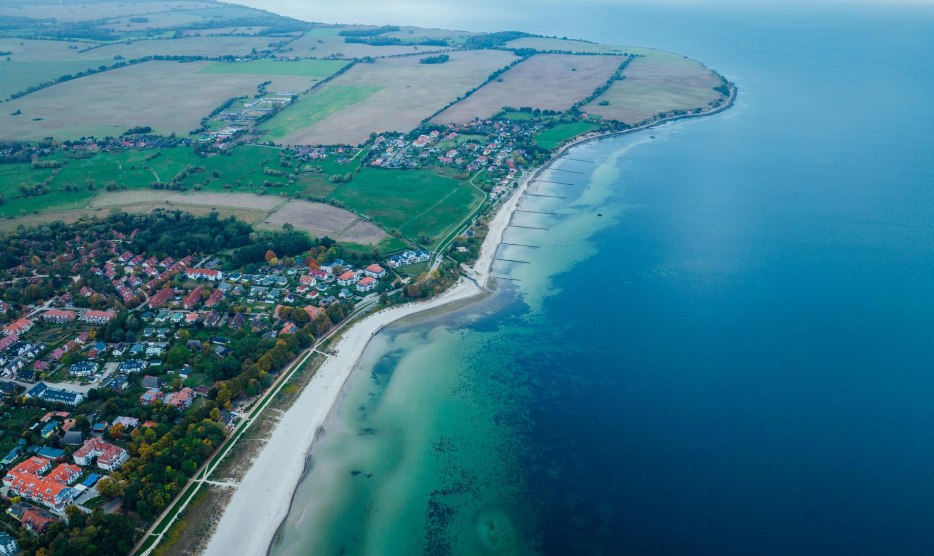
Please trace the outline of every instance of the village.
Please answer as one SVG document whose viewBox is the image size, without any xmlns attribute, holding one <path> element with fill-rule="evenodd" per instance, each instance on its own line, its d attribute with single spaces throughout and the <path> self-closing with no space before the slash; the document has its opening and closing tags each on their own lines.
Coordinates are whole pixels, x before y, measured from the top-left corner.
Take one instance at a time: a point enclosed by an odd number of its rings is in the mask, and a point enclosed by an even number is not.
<svg viewBox="0 0 934 556">
<path fill-rule="evenodd" d="M 290 336 L 321 334 L 353 311 L 356 304 L 377 299 L 410 278 L 395 274 L 394 269 L 430 260 L 426 251 L 407 251 L 380 261 L 358 259 L 353 264 L 335 256 L 336 247 L 320 245 L 297 255 L 278 256 L 269 249 L 259 262 L 235 265 L 231 256 L 196 251 L 177 257 L 130 250 L 141 230 L 123 232 L 113 229 L 76 235 L 40 262 L 35 256 L 4 272 L 8 292 L 32 293 L 33 302 L 0 301 L 0 317 L 4 322 L 0 339 L 0 392 L 3 396 L 0 418 L 0 462 L 4 473 L 1 494 L 11 502 L 6 515 L 33 533 L 42 534 L 50 525 L 64 519 L 70 506 L 87 513 L 100 506 L 106 513 L 120 510 L 121 500 L 114 485 L 125 462 L 141 450 L 143 440 L 179 421 L 185 413 L 212 401 L 221 406 L 214 416 L 218 427 L 229 434 L 240 418 L 240 411 L 270 384 L 273 366 L 261 357 L 263 348 L 274 352 Z M 225 384 L 245 366 L 258 367 L 257 377 L 245 386 L 245 396 L 230 395 Z M 40 271 L 64 278 L 55 287 L 38 275 Z M 34 251 L 46 247 L 24 239 L 21 245 Z"/>
</svg>

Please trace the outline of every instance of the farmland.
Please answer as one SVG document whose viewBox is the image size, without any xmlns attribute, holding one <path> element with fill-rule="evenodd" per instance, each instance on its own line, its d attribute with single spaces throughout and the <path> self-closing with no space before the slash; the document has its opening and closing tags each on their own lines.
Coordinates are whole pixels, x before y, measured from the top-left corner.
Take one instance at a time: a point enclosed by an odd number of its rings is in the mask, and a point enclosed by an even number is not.
<svg viewBox="0 0 934 556">
<path fill-rule="evenodd" d="M 280 205 L 256 226 L 260 229 L 279 229 L 286 223 L 293 225 L 297 229 L 304 230 L 317 237 L 326 236 L 339 240 L 368 245 L 376 245 L 388 237 L 384 230 L 370 222 L 348 211 L 327 204 L 296 200 L 291 200 Z"/>
<path fill-rule="evenodd" d="M 586 98 L 611 78 L 625 58 L 618 56 L 583 56 L 542 54 L 533 56 L 510 69 L 497 79 L 483 87 L 470 96 L 444 111 L 432 120 L 437 123 L 463 123 L 477 118 L 487 119 L 508 106 L 516 108 L 520 106 L 558 111 L 567 110 L 576 102 Z"/>
<path fill-rule="evenodd" d="M 89 50 L 84 54 L 98 58 L 108 58 L 112 59 L 116 56 L 122 56 L 129 60 L 143 58 L 149 56 L 193 56 L 218 57 L 227 55 L 238 56 L 250 54 L 252 50 L 263 51 L 270 50 L 269 44 L 277 39 L 268 37 L 236 36 L 214 36 L 212 37 L 188 37 L 177 39 L 147 39 L 134 41 L 127 43 L 112 44 Z"/>
<path fill-rule="evenodd" d="M 374 46 L 358 43 L 346 43 L 343 36 L 338 35 L 340 31 L 355 27 L 324 27 L 308 31 L 301 37 L 288 44 L 288 55 L 317 58 L 356 59 L 367 57 L 377 57 L 425 53 L 439 50 L 444 47 L 408 45 L 396 45 Z"/>
<path fill-rule="evenodd" d="M 264 139 L 278 141 L 290 139 L 310 126 L 363 101 L 381 89 L 374 86 L 347 86 L 334 84 L 323 89 L 319 92 L 302 98 L 287 110 L 283 111 L 271 120 L 261 125 L 259 129 L 265 133 Z M 313 141 L 302 141 L 307 144 Z M 319 143 L 328 142 L 323 140 Z"/>
<path fill-rule="evenodd" d="M 223 74 L 205 75 L 200 71 L 214 64 L 207 62 L 185 63 L 169 62 L 147 62 L 62 83 L 7 103 L 0 117 L 0 139 L 38 140 L 53 135 L 58 139 L 71 139 L 89 135 L 99 136 L 118 135 L 133 126 L 146 125 L 163 134 L 182 133 L 197 128 L 201 119 L 230 97 L 255 94 L 258 84 L 266 79 L 273 81 L 272 88 L 281 82 L 286 89 L 298 85 L 303 90 L 315 82 L 308 78 L 265 76 L 250 74 Z M 22 114 L 13 116 L 14 110 L 21 110 Z"/>
<path fill-rule="evenodd" d="M 722 98 L 721 94 L 713 89 L 721 83 L 718 76 L 698 62 L 675 54 L 650 50 L 646 56 L 635 58 L 623 72 L 624 79 L 613 83 L 608 91 L 582 108 L 586 112 L 630 124 L 635 124 L 652 118 L 663 112 L 679 110 L 688 111 L 703 107 Z"/>
<path fill-rule="evenodd" d="M 344 106 L 300 129 L 277 124 L 276 119 L 289 117 L 288 113 L 298 107 L 287 108 L 271 120 L 267 129 L 288 128 L 280 132 L 281 142 L 288 144 L 360 144 L 367 140 L 371 132 L 399 131 L 404 132 L 415 128 L 422 120 L 481 83 L 493 72 L 509 64 L 515 57 L 512 53 L 488 50 L 451 53 L 449 62 L 442 64 L 420 64 L 418 57 L 382 59 L 369 64 L 358 64 L 310 96 L 329 94 L 336 98 L 340 95 L 326 92 L 333 87 L 379 88 L 358 102 Z"/>
<path fill-rule="evenodd" d="M 202 73 L 272 76 L 287 76 L 306 77 L 318 80 L 325 78 L 335 73 L 347 64 L 347 62 L 327 60 L 315 60 L 281 61 L 265 59 L 246 62 L 219 62 L 208 66 L 202 69 Z"/>
<path fill-rule="evenodd" d="M 544 37 L 523 37 L 506 43 L 506 47 L 512 49 L 525 49 L 529 48 L 541 51 L 554 51 L 593 54 L 595 53 L 620 54 L 633 51 L 625 47 L 618 47 L 599 44 L 586 41 Z"/>
<path fill-rule="evenodd" d="M 88 47 L 91 43 L 38 40 L 12 39 L 0 39 L 0 51 L 13 53 L 4 57 L 0 57 L 0 100 L 5 100 L 13 94 L 35 85 L 56 79 L 65 74 L 73 74 L 113 63 L 113 59 L 85 56 L 78 53 L 79 49 Z"/>
<path fill-rule="evenodd" d="M 387 171 L 364 167 L 352 181 L 337 188 L 332 197 L 342 202 L 350 209 L 367 215 L 386 229 L 400 231 L 405 237 L 416 238 L 424 235 L 429 237 L 432 243 L 440 239 L 456 224 L 484 200 L 484 194 L 469 184 L 461 182 L 434 170 Z"/>
</svg>

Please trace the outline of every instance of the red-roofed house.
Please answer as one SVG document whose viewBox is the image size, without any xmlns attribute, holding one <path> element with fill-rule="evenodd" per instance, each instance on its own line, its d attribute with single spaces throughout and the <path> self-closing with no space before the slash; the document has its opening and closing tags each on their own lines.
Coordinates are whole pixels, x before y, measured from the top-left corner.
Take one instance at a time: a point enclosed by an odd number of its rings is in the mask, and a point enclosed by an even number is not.
<svg viewBox="0 0 934 556">
<path fill-rule="evenodd" d="M 183 302 L 183 306 L 185 310 L 190 310 L 196 306 L 201 300 L 203 295 L 204 288 L 200 286 L 190 292 L 190 294 L 184 298 Z"/>
<path fill-rule="evenodd" d="M 116 317 L 116 312 L 110 311 L 88 310 L 79 317 L 79 320 L 93 324 L 105 324 Z"/>
<path fill-rule="evenodd" d="M 61 464 L 45 477 L 40 474 L 49 470 L 52 464 L 48 459 L 33 456 L 22 462 L 10 470 L 3 478 L 3 484 L 10 487 L 10 491 L 14 494 L 35 502 L 43 504 L 61 513 L 78 493 L 67 486 L 75 481 L 81 474 L 81 469 L 76 466 L 67 464 Z"/>
<path fill-rule="evenodd" d="M 117 469 L 130 457 L 127 451 L 117 446 L 105 442 L 99 438 L 95 437 L 87 440 L 81 448 L 74 452 L 73 456 L 76 463 L 82 466 L 90 466 L 95 457 L 97 459 L 97 466 L 103 469 L 110 471 Z"/>
<path fill-rule="evenodd" d="M 148 306 L 152 309 L 158 308 L 164 305 L 174 294 L 174 289 L 166 287 L 161 290 L 153 296 L 149 298 L 148 302 Z"/>
<path fill-rule="evenodd" d="M 368 266 L 363 272 L 368 276 L 378 279 L 383 277 L 386 273 L 385 269 L 379 265 L 374 263 Z"/>
<path fill-rule="evenodd" d="M 214 281 L 221 280 L 223 276 L 222 272 L 214 269 L 190 269 L 186 271 L 186 275 L 189 279 L 200 280 L 207 280 Z"/>
<path fill-rule="evenodd" d="M 291 334 L 295 333 L 298 329 L 298 327 L 295 323 L 289 322 L 280 330 L 279 334 L 280 336 L 286 334 Z"/>
<path fill-rule="evenodd" d="M 377 280 L 369 276 L 367 276 L 362 279 L 356 284 L 356 288 L 358 291 L 365 292 L 371 291 L 375 288 L 377 284 Z"/>
<path fill-rule="evenodd" d="M 163 400 L 166 405 L 170 405 L 180 410 L 189 408 L 193 402 L 194 396 L 194 390 L 188 387 L 184 387 L 180 391 L 166 394 Z"/>
<path fill-rule="evenodd" d="M 5 326 L 4 328 L 4 334 L 8 335 L 15 334 L 22 334 L 31 329 L 33 325 L 33 321 L 26 318 L 22 318 Z"/>
<path fill-rule="evenodd" d="M 62 324 L 74 321 L 77 317 L 77 315 L 74 311 L 66 310 L 55 309 L 44 312 L 42 315 L 44 321 Z"/>
<path fill-rule="evenodd" d="M 313 320 L 320 315 L 325 313 L 325 310 L 319 307 L 310 305 L 304 308 L 304 309 L 308 315 L 310 320 Z"/>
<path fill-rule="evenodd" d="M 337 283 L 342 286 L 348 286 L 354 284 L 358 280 L 358 276 L 356 272 L 352 271 L 347 271 L 340 275 L 337 279 Z"/>
</svg>

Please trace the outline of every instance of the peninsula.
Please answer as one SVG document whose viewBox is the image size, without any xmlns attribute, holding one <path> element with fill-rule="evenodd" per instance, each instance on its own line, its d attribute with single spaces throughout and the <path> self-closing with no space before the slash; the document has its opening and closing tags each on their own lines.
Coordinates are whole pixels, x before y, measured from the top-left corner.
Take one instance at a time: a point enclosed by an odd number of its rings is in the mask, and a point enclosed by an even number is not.
<svg viewBox="0 0 934 556">
<path fill-rule="evenodd" d="M 312 443 L 371 337 L 386 325 L 415 313 L 466 302 L 495 287 L 489 267 L 522 192 L 555 157 L 576 143 L 723 110 L 734 101 L 734 85 L 696 61 L 673 53 L 510 32 L 480 33 L 396 26 L 331 25 L 300 21 L 245 7 L 205 0 L 25 4 L 0 0 L 0 226 L 3 244 L 0 361 L 5 410 L 0 448 L 12 541 L 32 552 L 78 555 L 85 546 L 106 554 L 264 554 L 286 512 Z M 52 496 L 28 486 L 41 483 Z"/>
</svg>

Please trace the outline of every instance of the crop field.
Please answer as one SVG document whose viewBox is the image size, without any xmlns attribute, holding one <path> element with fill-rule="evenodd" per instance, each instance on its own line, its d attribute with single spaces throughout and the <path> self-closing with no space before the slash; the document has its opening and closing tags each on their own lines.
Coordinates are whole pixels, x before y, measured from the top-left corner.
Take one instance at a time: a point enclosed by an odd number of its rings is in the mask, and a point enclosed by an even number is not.
<svg viewBox="0 0 934 556">
<path fill-rule="evenodd" d="M 276 41 L 275 37 L 231 36 L 213 36 L 211 37 L 187 37 L 176 39 L 148 39 L 111 44 L 89 50 L 83 53 L 89 57 L 111 59 L 119 55 L 129 60 L 136 59 L 157 55 L 218 57 L 228 55 L 236 56 L 249 54 L 254 48 L 257 52 L 270 50 L 269 44 Z"/>
<path fill-rule="evenodd" d="M 587 41 L 540 37 L 523 37 L 506 43 L 506 47 L 511 49 L 528 48 L 543 51 L 558 51 L 576 53 L 606 53 L 610 54 L 615 53 L 619 54 L 632 51 L 624 47 L 618 47 L 592 43 Z"/>
<path fill-rule="evenodd" d="M 352 27 L 322 27 L 307 32 L 301 37 L 291 42 L 287 47 L 292 49 L 288 54 L 295 56 L 318 58 L 356 59 L 367 57 L 378 57 L 408 54 L 428 53 L 440 50 L 444 47 L 408 45 L 395 45 L 377 46 L 355 43 L 346 43 L 343 36 L 338 34 L 341 30 L 354 28 Z"/>
<path fill-rule="evenodd" d="M 505 107 L 528 107 L 560 111 L 568 110 L 573 104 L 586 98 L 611 78 L 626 58 L 619 56 L 585 56 L 540 54 L 534 56 L 515 66 L 498 78 L 434 118 L 433 122 L 442 124 L 467 122 L 477 118 L 486 119 L 498 113 Z"/>
<path fill-rule="evenodd" d="M 132 127 L 140 125 L 150 126 L 158 133 L 185 133 L 198 127 L 200 120 L 230 97 L 255 94 L 257 86 L 265 77 L 249 74 L 227 74 L 205 75 L 199 72 L 212 63 L 147 62 L 62 83 L 4 104 L 4 110 L 0 115 L 0 139 L 38 140 L 51 135 L 60 140 L 71 139 L 89 135 L 99 136 L 118 135 Z M 309 87 L 313 80 L 305 79 L 300 83 Z M 22 110 L 20 115 L 10 115 L 17 110 Z M 271 76 L 273 87 L 278 78 Z M 300 78 L 282 78 L 286 81 Z"/>
<path fill-rule="evenodd" d="M 646 56 L 634 59 L 623 72 L 624 79 L 613 83 L 607 92 L 582 108 L 586 112 L 630 124 L 635 124 L 652 118 L 660 113 L 675 110 L 691 110 L 704 107 L 723 96 L 712 88 L 720 84 L 717 76 L 697 61 L 679 55 L 651 50 Z"/>
<path fill-rule="evenodd" d="M 281 229 L 283 224 L 290 223 L 297 229 L 303 230 L 317 237 L 327 236 L 333 239 L 367 245 L 376 245 L 389 236 L 383 229 L 349 211 L 326 204 L 299 200 L 290 200 L 262 220 L 257 227 L 261 229 Z"/>
<path fill-rule="evenodd" d="M 0 39 L 0 51 L 13 53 L 0 58 L 0 100 L 6 100 L 13 94 L 44 82 L 53 80 L 67 74 L 73 74 L 90 69 L 113 64 L 113 60 L 81 55 L 78 51 L 94 43 L 19 39 Z"/>
<path fill-rule="evenodd" d="M 370 64 L 358 64 L 294 106 L 285 109 L 268 122 L 269 130 L 279 130 L 278 137 L 282 143 L 294 145 L 339 144 L 357 145 L 366 141 L 371 132 L 406 132 L 416 127 L 422 120 L 481 83 L 494 71 L 507 65 L 516 57 L 511 53 L 492 49 L 451 53 L 449 62 L 441 64 L 420 64 L 418 57 L 382 59 Z M 288 116 L 291 110 L 301 109 L 301 105 L 318 95 L 341 96 L 329 90 L 339 87 L 366 88 L 367 96 L 355 102 L 345 104 L 340 109 L 299 128 L 293 125 L 283 126 L 275 121 L 281 118 L 291 118 L 300 123 L 294 116 Z"/>
<path fill-rule="evenodd" d="M 182 11 L 169 11 L 161 13 L 148 13 L 143 17 L 148 21 L 131 21 L 131 16 L 112 19 L 107 21 L 102 27 L 117 32 L 129 32 L 169 28 L 206 20 L 202 16 L 190 14 Z"/>
<path fill-rule="evenodd" d="M 405 237 L 415 238 L 423 234 L 430 236 L 432 242 L 437 241 L 481 203 L 485 194 L 469 184 L 461 182 L 432 170 L 390 171 L 364 167 L 351 182 L 339 186 L 332 196 L 341 201 L 353 211 L 365 214 L 388 230 L 398 229 Z"/>
<path fill-rule="evenodd" d="M 188 37 L 205 37 L 221 35 L 255 35 L 269 28 L 265 26 L 247 26 L 245 27 L 221 27 L 202 29 L 191 29 L 181 31 L 182 35 Z"/>
<path fill-rule="evenodd" d="M 574 122 L 572 123 L 560 123 L 540 133 L 534 140 L 537 145 L 545 149 L 553 150 L 566 141 L 577 136 L 597 129 L 599 126 L 595 124 L 587 122 Z"/>
<path fill-rule="evenodd" d="M 21 2 L 6 4 L 0 7 L 0 16 L 16 16 L 42 19 L 52 16 L 58 21 L 64 22 L 83 21 L 112 18 L 116 15 L 123 16 L 129 16 L 199 8 L 211 8 L 217 5 L 194 1 L 152 2 L 141 2 L 106 1 L 102 2 L 74 3 L 63 3 L 55 6 L 54 14 L 49 14 L 49 6 L 38 4 L 32 5 L 28 2 Z"/>
<path fill-rule="evenodd" d="M 347 108 L 363 101 L 368 97 L 381 89 L 379 87 L 357 86 L 346 86 L 333 84 L 300 99 L 286 110 L 282 111 L 273 118 L 262 124 L 259 129 L 265 133 L 264 139 L 288 143 L 289 140 L 309 127 Z"/>
<path fill-rule="evenodd" d="M 224 74 L 257 75 L 266 76 L 286 76 L 307 77 L 317 80 L 323 79 L 335 73 L 348 64 L 347 62 L 332 60 L 316 60 L 312 59 L 292 61 L 264 59 L 246 62 L 219 62 L 205 67 L 201 73 Z"/>
</svg>

